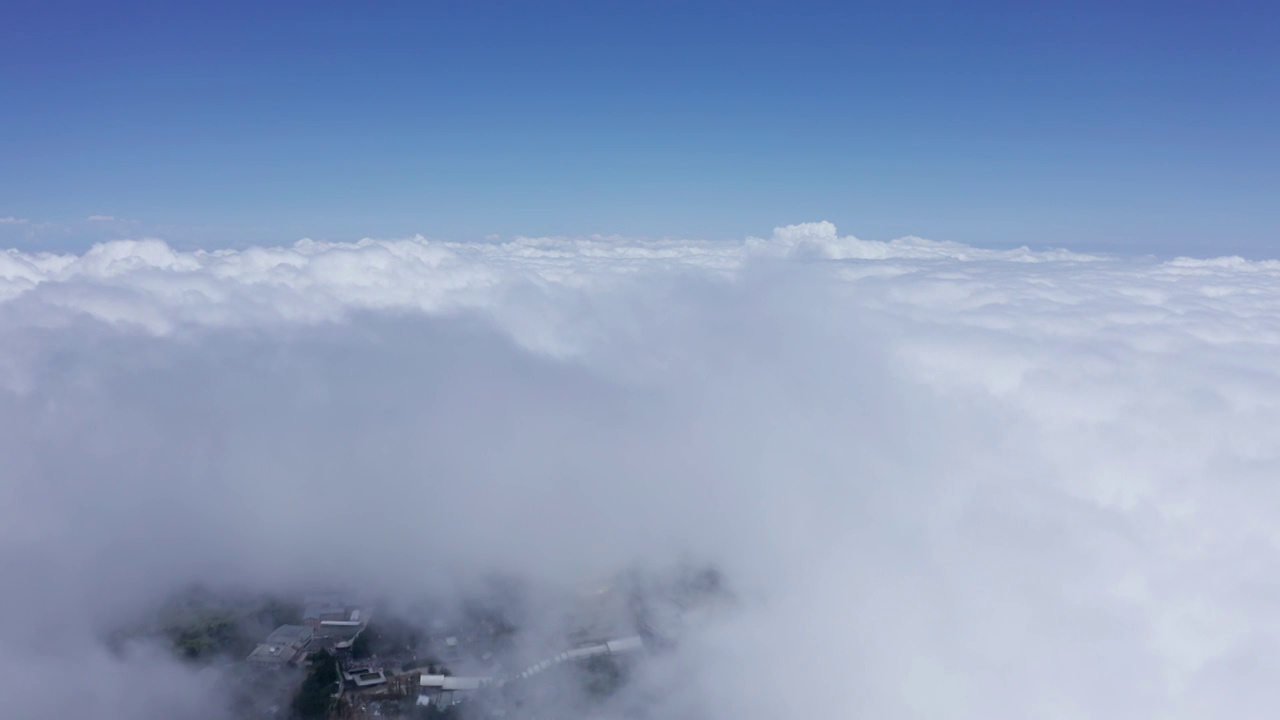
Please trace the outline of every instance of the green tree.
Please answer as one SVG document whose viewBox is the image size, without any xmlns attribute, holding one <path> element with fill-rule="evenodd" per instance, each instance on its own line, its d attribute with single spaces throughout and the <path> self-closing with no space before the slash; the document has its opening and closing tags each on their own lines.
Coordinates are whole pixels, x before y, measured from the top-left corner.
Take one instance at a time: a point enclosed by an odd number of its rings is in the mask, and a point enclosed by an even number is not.
<svg viewBox="0 0 1280 720">
<path fill-rule="evenodd" d="M 189 624 L 171 629 L 174 646 L 181 656 L 192 660 L 205 658 L 220 653 L 237 652 L 250 643 L 233 619 L 225 615 L 212 615 L 193 620 Z"/>
<path fill-rule="evenodd" d="M 308 674 L 293 701 L 292 708 L 295 717 L 305 720 L 321 720 L 328 716 L 332 698 L 338 681 L 338 669 L 333 656 L 326 650 L 317 655 Z"/>
<path fill-rule="evenodd" d="M 372 653 L 372 636 L 375 630 L 371 627 L 367 627 L 358 634 L 352 643 L 351 648 L 351 656 L 355 659 L 363 659 L 369 657 Z"/>
</svg>

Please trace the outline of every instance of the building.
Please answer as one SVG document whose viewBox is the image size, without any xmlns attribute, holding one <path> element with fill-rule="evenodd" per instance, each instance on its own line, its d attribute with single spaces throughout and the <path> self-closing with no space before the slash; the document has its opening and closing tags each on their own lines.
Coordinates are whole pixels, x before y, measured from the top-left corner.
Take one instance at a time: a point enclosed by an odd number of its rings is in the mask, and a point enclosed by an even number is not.
<svg viewBox="0 0 1280 720">
<path fill-rule="evenodd" d="M 349 619 L 351 607 L 341 595 L 334 594 L 309 596 L 304 600 L 304 623 L 313 628 L 319 628 L 324 622 L 345 621 Z"/>
<path fill-rule="evenodd" d="M 344 672 L 343 676 L 346 681 L 354 686 L 357 690 L 361 690 L 386 684 L 388 679 L 384 671 L 380 669 L 375 670 L 369 669 L 359 669 L 351 672 Z"/>
<path fill-rule="evenodd" d="M 419 696 L 416 703 L 420 706 L 446 707 L 459 703 L 483 690 L 505 687 L 507 683 L 529 680 L 550 669 L 573 663 L 606 656 L 618 657 L 642 652 L 648 649 L 639 635 L 631 635 L 610 640 L 593 645 L 577 647 L 548 657 L 515 674 L 489 677 L 459 677 L 424 673 L 419 678 Z"/>
<path fill-rule="evenodd" d="M 444 708 L 461 702 L 478 691 L 493 687 L 501 687 L 504 680 L 488 677 L 460 677 L 423 674 L 419 680 L 420 692 L 417 701 L 418 706 L 434 706 Z"/>
<path fill-rule="evenodd" d="M 370 614 L 341 594 L 322 595 L 308 596 L 304 603 L 304 623 L 313 629 L 318 638 L 333 639 L 333 648 L 338 649 L 349 647 L 354 638 L 368 625 Z"/>
<path fill-rule="evenodd" d="M 249 654 L 247 662 L 261 665 L 282 666 L 301 662 L 307 655 L 314 636 L 314 630 L 308 626 L 292 625 L 284 625 L 274 631 Z"/>
</svg>

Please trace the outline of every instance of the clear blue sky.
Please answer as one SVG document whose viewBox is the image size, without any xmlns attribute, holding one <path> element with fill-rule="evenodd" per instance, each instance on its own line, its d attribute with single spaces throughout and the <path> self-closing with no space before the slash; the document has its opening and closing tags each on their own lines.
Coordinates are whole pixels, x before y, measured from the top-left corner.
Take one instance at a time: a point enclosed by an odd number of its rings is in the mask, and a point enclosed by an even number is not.
<svg viewBox="0 0 1280 720">
<path fill-rule="evenodd" d="M 0 216 L 4 245 L 75 245 L 118 234 L 157 234 L 179 244 L 228 245 L 411 234 L 473 239 L 487 235 L 611 233 L 725 238 L 767 234 L 774 225 L 825 219 L 866 238 L 912 234 L 984 245 L 1062 245 L 1090 249 L 1280 255 L 1280 11 L 1274 3 L 971 3 L 513 2 L 12 2 L 0 6 Z M 87 222 L 91 214 L 125 219 Z"/>
</svg>

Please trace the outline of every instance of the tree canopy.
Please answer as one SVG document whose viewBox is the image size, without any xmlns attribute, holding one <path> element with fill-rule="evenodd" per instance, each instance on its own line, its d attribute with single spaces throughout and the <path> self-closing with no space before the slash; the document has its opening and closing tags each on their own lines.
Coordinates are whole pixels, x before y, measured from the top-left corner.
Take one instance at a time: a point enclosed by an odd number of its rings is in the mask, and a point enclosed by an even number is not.
<svg viewBox="0 0 1280 720">
<path fill-rule="evenodd" d="M 326 650 L 316 656 L 309 672 L 293 701 L 292 708 L 294 716 L 302 720 L 320 720 L 327 717 L 338 680 L 338 669 L 333 655 Z"/>
</svg>

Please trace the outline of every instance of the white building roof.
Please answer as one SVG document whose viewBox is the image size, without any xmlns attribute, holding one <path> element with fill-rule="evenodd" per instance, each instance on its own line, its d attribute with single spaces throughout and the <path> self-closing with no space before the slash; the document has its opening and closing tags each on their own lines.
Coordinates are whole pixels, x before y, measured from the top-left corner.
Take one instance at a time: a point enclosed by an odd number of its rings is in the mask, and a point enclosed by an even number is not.
<svg viewBox="0 0 1280 720">
<path fill-rule="evenodd" d="M 458 690 L 478 690 L 485 686 L 488 682 L 490 678 L 476 677 L 446 677 L 441 687 L 443 691 Z"/>
<path fill-rule="evenodd" d="M 605 644 L 591 646 L 573 649 L 565 653 L 566 659 L 571 660 L 577 660 L 607 653 L 608 649 Z"/>
<path fill-rule="evenodd" d="M 611 641 L 606 644 L 610 653 L 617 653 L 641 650 L 644 648 L 643 640 L 638 636 L 633 636 Z"/>
</svg>

